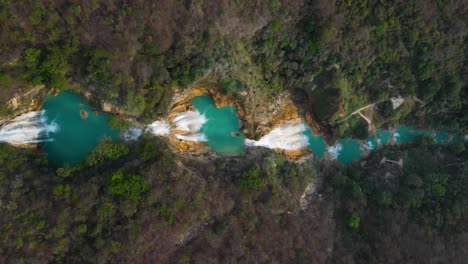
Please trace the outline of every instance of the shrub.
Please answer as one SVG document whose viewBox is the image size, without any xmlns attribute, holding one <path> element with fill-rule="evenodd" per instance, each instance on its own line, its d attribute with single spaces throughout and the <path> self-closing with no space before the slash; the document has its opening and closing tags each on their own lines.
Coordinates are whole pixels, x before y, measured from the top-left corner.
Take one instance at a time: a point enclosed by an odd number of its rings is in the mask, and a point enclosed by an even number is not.
<svg viewBox="0 0 468 264">
<path fill-rule="evenodd" d="M 392 203 L 392 195 L 391 193 L 387 191 L 383 191 L 378 194 L 377 199 L 378 204 L 382 206 L 390 206 Z"/>
<path fill-rule="evenodd" d="M 140 147 L 138 153 L 139 151 L 139 157 L 144 161 L 148 161 L 152 159 L 158 155 L 158 150 L 155 145 L 151 139 L 151 138 L 146 137 L 142 137 Z"/>
<path fill-rule="evenodd" d="M 79 234 L 83 234 L 87 232 L 87 225 L 85 224 L 81 224 L 77 227 L 77 231 Z"/>
<path fill-rule="evenodd" d="M 126 102 L 126 107 L 128 111 L 132 114 L 136 116 L 138 116 L 142 114 L 146 106 L 146 104 L 145 97 L 141 94 L 135 93 L 134 91 L 130 91 L 127 95 Z"/>
<path fill-rule="evenodd" d="M 260 179 L 260 174 L 259 169 L 255 166 L 245 171 L 244 171 L 238 180 L 238 185 L 241 191 L 244 192 L 252 192 L 260 190 L 262 188 L 264 184 L 261 178 Z"/>
<path fill-rule="evenodd" d="M 94 166 L 98 164 L 107 159 L 113 160 L 117 160 L 119 158 L 128 154 L 129 150 L 128 146 L 123 143 L 115 143 L 109 140 L 105 140 L 100 142 L 94 151 L 87 157 L 85 161 L 85 165 L 90 166 Z"/>
<path fill-rule="evenodd" d="M 356 230 L 359 228 L 360 224 L 360 218 L 358 214 L 354 212 L 350 212 L 345 215 L 345 221 L 348 227 L 349 227 L 352 229 Z"/>
<path fill-rule="evenodd" d="M 150 189 L 151 185 L 147 182 L 143 176 L 135 175 L 126 173 L 124 169 L 120 169 L 113 173 L 110 179 L 109 188 L 110 192 L 115 195 L 123 197 L 134 201 L 138 201 L 142 199 L 142 194 Z"/>
<path fill-rule="evenodd" d="M 126 121 L 116 116 L 111 116 L 110 118 L 109 116 L 108 122 L 109 126 L 114 129 L 128 129 L 130 126 Z"/>
<path fill-rule="evenodd" d="M 39 63 L 39 59 L 41 54 L 41 50 L 40 49 L 32 48 L 27 48 L 24 54 L 24 62 L 26 67 L 30 69 L 36 68 L 37 67 Z"/>
</svg>

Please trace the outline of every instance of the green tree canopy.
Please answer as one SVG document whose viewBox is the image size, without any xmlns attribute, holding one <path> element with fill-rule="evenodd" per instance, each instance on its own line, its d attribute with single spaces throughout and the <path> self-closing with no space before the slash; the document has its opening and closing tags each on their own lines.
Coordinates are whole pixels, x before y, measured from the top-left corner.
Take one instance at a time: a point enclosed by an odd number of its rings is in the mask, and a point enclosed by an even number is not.
<svg viewBox="0 0 468 264">
<path fill-rule="evenodd" d="M 142 194 L 150 189 L 151 185 L 147 182 L 143 176 L 135 175 L 127 173 L 124 169 L 120 169 L 113 173 L 110 179 L 109 185 L 109 189 L 111 193 L 118 196 L 135 201 L 138 201 L 142 199 Z"/>
</svg>

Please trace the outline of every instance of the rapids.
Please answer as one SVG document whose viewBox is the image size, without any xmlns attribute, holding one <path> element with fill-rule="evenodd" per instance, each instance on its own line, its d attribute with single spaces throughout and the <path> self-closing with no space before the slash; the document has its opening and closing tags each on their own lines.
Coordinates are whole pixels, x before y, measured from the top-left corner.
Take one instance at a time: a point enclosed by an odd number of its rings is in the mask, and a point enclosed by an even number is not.
<svg viewBox="0 0 468 264">
<path fill-rule="evenodd" d="M 301 124 L 284 124 L 279 127 L 275 128 L 267 134 L 257 141 L 248 139 L 245 140 L 245 145 L 249 147 L 257 146 L 262 147 L 273 149 L 295 150 L 304 148 L 309 145 L 308 139 L 304 134 L 306 127 L 304 124 L 300 123 Z"/>
<path fill-rule="evenodd" d="M 124 131 L 112 130 L 107 125 L 108 116 L 93 111 L 88 104 L 77 95 L 69 91 L 65 91 L 54 97 L 47 97 L 42 110 L 30 112 L 19 116 L 9 121 L 4 122 L 0 128 L 0 141 L 13 145 L 40 144 L 44 146 L 50 158 L 56 163 L 61 164 L 69 162 L 73 163 L 82 159 L 93 149 L 102 137 L 108 136 L 114 140 L 118 139 L 118 132 L 125 141 L 137 140 L 143 132 L 158 136 L 172 136 L 180 140 L 196 142 L 206 142 L 214 151 L 227 155 L 239 155 L 244 153 L 244 147 L 262 147 L 271 149 L 294 150 L 308 148 L 318 157 L 324 157 L 327 153 L 329 158 L 334 159 L 346 164 L 359 159 L 364 155 L 386 144 L 403 144 L 411 142 L 420 136 L 432 137 L 437 144 L 453 142 L 468 141 L 468 135 L 460 136 L 450 134 L 443 130 L 420 130 L 403 125 L 396 128 L 393 133 L 387 130 L 378 129 L 365 140 L 359 140 L 348 138 L 338 140 L 333 146 L 327 146 L 321 136 L 314 135 L 309 127 L 304 123 L 287 123 L 274 128 L 258 140 L 247 139 L 240 130 L 240 123 L 235 106 L 225 106 L 218 109 L 209 95 L 199 96 L 192 99 L 195 110 L 178 113 L 172 120 L 158 120 L 148 125 L 143 129 L 132 127 Z M 82 116 L 86 112 L 86 119 Z"/>
</svg>

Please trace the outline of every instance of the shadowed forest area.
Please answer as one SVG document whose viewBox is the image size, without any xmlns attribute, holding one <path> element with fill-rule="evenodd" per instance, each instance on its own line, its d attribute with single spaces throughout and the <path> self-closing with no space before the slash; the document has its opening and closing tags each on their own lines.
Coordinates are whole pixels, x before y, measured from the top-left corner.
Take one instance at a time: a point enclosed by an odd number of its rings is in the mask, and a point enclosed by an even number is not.
<svg viewBox="0 0 468 264">
<path fill-rule="evenodd" d="M 252 148 L 242 157 L 225 157 L 212 153 L 196 156 L 176 151 L 162 139 L 144 135 L 137 141 L 126 142 L 104 139 L 90 155 L 74 166 L 58 167 L 49 162 L 43 148 L 16 148 L 0 142 L 0 263 L 388 263 L 464 263 L 468 255 L 468 150 L 466 141 L 436 145 L 430 138 L 422 138 L 410 144 L 385 146 L 362 160 L 346 166 L 334 161 L 317 159 L 291 160 L 272 150 Z M 359 1 L 341 0 L 222 0 L 100 1 L 58 0 L 24 1 L 0 0 L 0 120 L 17 114 L 7 103 L 11 98 L 43 83 L 45 92 L 72 90 L 81 95 L 91 94 L 88 99 L 93 107 L 118 114 L 109 121 L 113 127 L 129 127 L 124 118 L 147 124 L 168 114 L 175 90 L 195 87 L 201 83 L 214 83 L 219 92 L 237 100 L 254 115 L 263 112 L 275 98 L 287 94 L 304 115 L 308 114 L 317 122 L 324 137 L 330 140 L 343 137 L 368 138 L 367 123 L 357 115 L 339 122 L 360 107 L 391 97 L 404 97 L 406 102 L 394 110 L 389 102 L 375 107 L 374 126 L 387 128 L 400 123 L 422 128 L 438 128 L 463 135 L 468 134 L 468 5 L 462 0 Z M 380 161 L 384 159 L 404 160 L 403 167 Z"/>
</svg>

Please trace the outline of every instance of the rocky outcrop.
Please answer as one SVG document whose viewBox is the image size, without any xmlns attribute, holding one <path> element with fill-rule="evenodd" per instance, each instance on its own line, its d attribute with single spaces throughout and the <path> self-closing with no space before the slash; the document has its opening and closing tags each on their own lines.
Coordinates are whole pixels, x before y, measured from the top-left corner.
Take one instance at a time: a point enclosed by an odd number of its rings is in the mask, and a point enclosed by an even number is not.
<svg viewBox="0 0 468 264">
<path fill-rule="evenodd" d="M 212 98 L 217 107 L 230 106 L 236 106 L 238 116 L 241 121 L 241 129 L 247 138 L 259 138 L 267 134 L 273 129 L 287 123 L 289 124 L 300 123 L 304 120 L 311 128 L 315 135 L 320 133 L 318 125 L 311 116 L 301 117 L 298 109 L 291 100 L 289 94 L 286 92 L 276 97 L 275 101 L 265 102 L 255 108 L 246 108 L 242 102 L 227 95 L 220 93 L 216 87 L 206 86 L 199 86 L 189 89 L 183 90 L 177 88 L 173 98 L 174 103 L 171 108 L 168 119 L 170 123 L 179 113 L 193 110 L 192 99 L 197 96 L 208 95 Z M 179 151 L 187 151 L 191 153 L 207 153 L 209 149 L 205 143 L 184 141 L 171 136 L 170 139 L 171 144 Z M 284 150 L 278 149 L 277 151 L 285 155 L 291 159 L 297 159 L 311 153 L 307 147 L 299 150 Z M 247 124 L 255 124 L 253 132 Z M 173 131 L 184 135 L 184 132 L 173 130 Z"/>
<path fill-rule="evenodd" d="M 0 124 L 14 117 L 28 112 L 33 111 L 39 110 L 42 106 L 44 96 L 49 92 L 45 89 L 45 85 L 38 85 L 33 87 L 27 88 L 25 92 L 15 94 L 15 96 L 6 102 L 6 104 L 11 113 L 7 116 L 1 117 L 0 115 Z"/>
<path fill-rule="evenodd" d="M 199 142 L 187 141 L 181 140 L 172 135 L 171 134 L 168 138 L 169 143 L 178 151 L 182 153 L 186 153 L 194 155 L 200 155 L 207 154 L 211 152 L 211 150 L 208 145 L 204 142 Z"/>
</svg>

